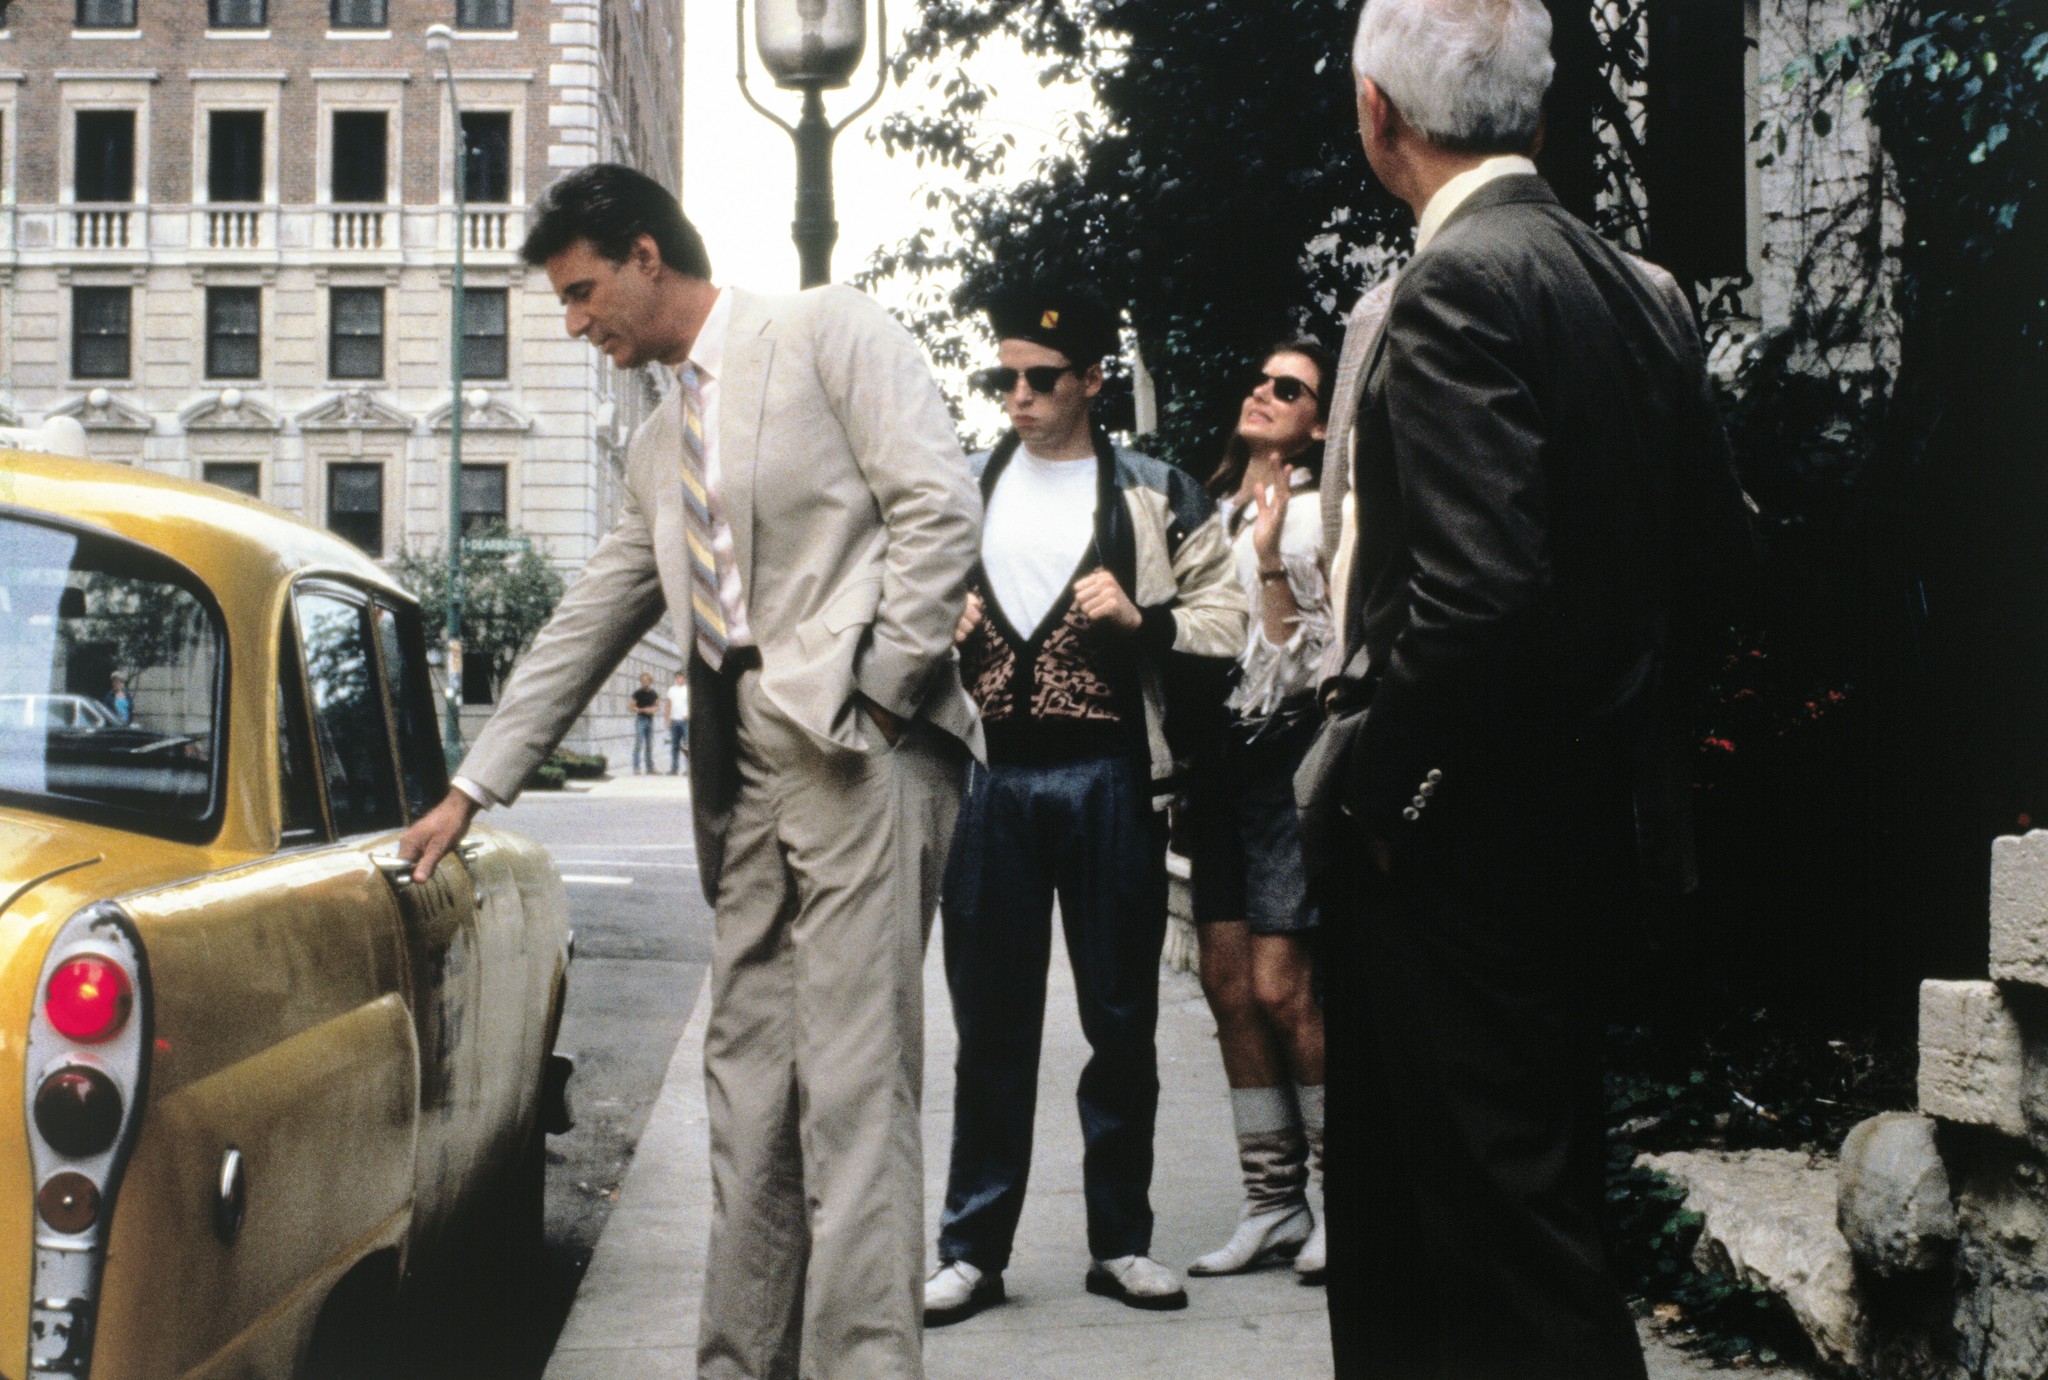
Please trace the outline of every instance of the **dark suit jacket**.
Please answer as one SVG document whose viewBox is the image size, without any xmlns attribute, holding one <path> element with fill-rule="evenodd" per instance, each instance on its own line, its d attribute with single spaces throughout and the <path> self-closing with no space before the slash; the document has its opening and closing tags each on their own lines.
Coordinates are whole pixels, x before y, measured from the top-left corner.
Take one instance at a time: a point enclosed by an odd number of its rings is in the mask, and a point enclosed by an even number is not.
<svg viewBox="0 0 2048 1380">
<path fill-rule="evenodd" d="M 1348 648 L 1368 652 L 1371 705 L 1346 767 L 1345 803 L 1369 835 L 1422 840 L 1479 801 L 1540 802 L 1560 763 L 1589 756 L 1620 765 L 1636 786 L 1639 841 L 1659 869 L 1686 868 L 1683 772 L 1673 767 L 1692 668 L 1684 664 L 1688 631 L 1747 545 L 1747 508 L 1735 483 L 1691 318 L 1616 249 L 1564 211 L 1542 178 L 1517 174 L 1476 190 L 1402 272 L 1360 396 L 1357 488 L 1360 529 L 1346 629 Z"/>
</svg>

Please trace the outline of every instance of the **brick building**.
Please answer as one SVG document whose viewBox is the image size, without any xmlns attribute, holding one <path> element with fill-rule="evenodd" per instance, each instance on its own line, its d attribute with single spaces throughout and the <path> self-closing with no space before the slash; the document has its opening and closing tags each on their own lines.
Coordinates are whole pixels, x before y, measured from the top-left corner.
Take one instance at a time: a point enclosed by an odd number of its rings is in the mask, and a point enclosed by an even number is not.
<svg viewBox="0 0 2048 1380">
<path fill-rule="evenodd" d="M 465 528 L 501 520 L 534 538 L 565 573 L 581 565 L 616 517 L 626 435 L 656 399 L 646 372 L 622 376 L 585 344 L 567 339 L 546 276 L 518 262 L 529 204 L 554 175 L 600 158 L 629 162 L 680 187 L 682 0 L 19 0 L 0 9 L 0 422 L 33 425 L 54 414 L 79 418 L 98 457 L 237 488 L 338 531 L 381 558 L 443 548 L 449 521 L 452 279 L 459 236 L 466 275 L 461 500 Z M 571 737 L 571 745 L 627 754 L 626 693 L 642 668 L 665 680 L 678 655 L 665 631 L 642 646 Z M 426 55 L 424 29 L 448 23 L 467 154 L 463 218 L 455 209 L 455 122 L 440 61 Z M 464 696 L 479 723 L 494 689 L 471 665 Z"/>
</svg>

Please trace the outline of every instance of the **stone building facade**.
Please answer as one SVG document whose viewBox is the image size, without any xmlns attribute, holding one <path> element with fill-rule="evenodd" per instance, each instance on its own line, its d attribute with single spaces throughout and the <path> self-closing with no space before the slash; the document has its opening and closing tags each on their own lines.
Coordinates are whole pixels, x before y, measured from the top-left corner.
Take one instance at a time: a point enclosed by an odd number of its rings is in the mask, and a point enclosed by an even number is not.
<svg viewBox="0 0 2048 1380">
<path fill-rule="evenodd" d="M 566 336 L 546 276 L 518 262 L 530 203 L 555 175 L 597 159 L 618 159 L 680 187 L 682 0 L 56 0 L 6 6 L 0 38 L 0 422 L 33 425 L 55 414 L 79 418 L 97 457 L 237 488 L 346 535 L 381 558 L 445 549 L 449 523 L 452 290 L 458 241 L 465 267 L 461 520 L 471 530 L 498 520 L 531 537 L 566 575 L 582 564 L 617 515 L 626 435 L 656 400 L 654 379 L 617 373 L 595 350 Z M 569 745 L 627 756 L 626 694 L 643 668 L 665 683 L 678 655 L 666 629 L 639 648 L 572 735 Z M 441 61 L 425 52 L 424 29 L 439 22 L 456 29 L 450 55 L 466 145 L 465 212 L 456 211 L 456 122 Z M 471 675 L 464 718 L 473 733 L 494 689 Z"/>
</svg>

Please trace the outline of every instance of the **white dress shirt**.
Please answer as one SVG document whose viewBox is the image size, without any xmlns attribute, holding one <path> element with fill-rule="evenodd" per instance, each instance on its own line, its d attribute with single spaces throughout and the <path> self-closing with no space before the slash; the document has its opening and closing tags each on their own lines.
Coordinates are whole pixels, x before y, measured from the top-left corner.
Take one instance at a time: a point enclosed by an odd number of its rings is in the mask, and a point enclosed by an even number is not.
<svg viewBox="0 0 2048 1380">
<path fill-rule="evenodd" d="M 1415 252 L 1420 255 L 1450 216 L 1470 195 L 1488 182 L 1504 176 L 1536 174 L 1537 169 L 1533 161 L 1523 155 L 1495 155 L 1453 177 L 1437 190 L 1426 204 L 1418 221 Z"/>
</svg>

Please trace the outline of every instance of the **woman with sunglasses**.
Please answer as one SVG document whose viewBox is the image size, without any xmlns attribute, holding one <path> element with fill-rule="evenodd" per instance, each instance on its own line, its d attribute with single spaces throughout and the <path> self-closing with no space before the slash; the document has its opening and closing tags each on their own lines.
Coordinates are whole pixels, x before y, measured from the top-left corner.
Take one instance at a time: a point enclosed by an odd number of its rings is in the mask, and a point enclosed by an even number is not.
<svg viewBox="0 0 2048 1380">
<path fill-rule="evenodd" d="M 1324 1227 L 1312 1216 L 1306 1192 L 1311 1162 L 1320 1170 L 1324 1099 L 1323 1028 L 1312 990 L 1309 940 L 1319 920 L 1307 896 L 1291 780 L 1317 730 L 1313 699 L 1318 664 L 1332 635 L 1328 590 L 1319 562 L 1321 521 L 1315 488 L 1324 437 L 1332 357 L 1316 341 L 1297 338 L 1274 347 L 1241 407 L 1238 425 L 1208 486 L 1219 502 L 1252 618 L 1222 727 L 1196 776 L 1190 804 L 1190 854 L 1202 984 L 1218 1025 L 1246 1192 L 1242 1219 L 1228 1243 L 1192 1262 L 1190 1275 L 1230 1275 L 1291 1256 L 1303 1280 L 1320 1281 L 1325 1262 Z"/>
</svg>

